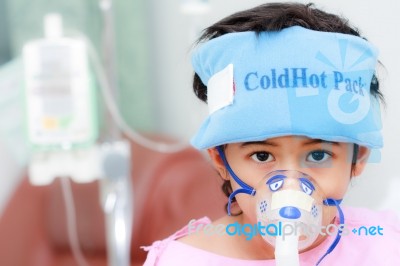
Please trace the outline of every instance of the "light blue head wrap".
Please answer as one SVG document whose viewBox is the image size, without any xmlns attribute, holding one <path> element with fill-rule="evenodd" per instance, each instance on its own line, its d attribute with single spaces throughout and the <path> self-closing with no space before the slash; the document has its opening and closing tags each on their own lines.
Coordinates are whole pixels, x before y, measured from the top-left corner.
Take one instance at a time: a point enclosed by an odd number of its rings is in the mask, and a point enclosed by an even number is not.
<svg viewBox="0 0 400 266">
<path fill-rule="evenodd" d="M 229 33 L 213 39 L 201 45 L 193 54 L 192 63 L 195 71 L 206 86 L 210 113 L 192 140 L 192 145 L 200 150 L 228 143 L 258 141 L 280 136 L 295 135 L 330 141 L 354 143 L 372 148 L 382 148 L 380 109 L 378 100 L 370 94 L 370 85 L 377 61 L 377 49 L 361 38 L 345 34 L 315 31 L 296 26 L 276 32 L 263 32 L 259 34 L 252 32 Z"/>
</svg>

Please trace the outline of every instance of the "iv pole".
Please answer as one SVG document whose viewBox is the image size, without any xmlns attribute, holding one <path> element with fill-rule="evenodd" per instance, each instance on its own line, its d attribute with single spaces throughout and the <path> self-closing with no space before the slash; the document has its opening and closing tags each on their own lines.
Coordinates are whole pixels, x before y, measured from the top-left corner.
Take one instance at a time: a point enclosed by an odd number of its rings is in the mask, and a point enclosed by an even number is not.
<svg viewBox="0 0 400 266">
<path fill-rule="evenodd" d="M 130 265 L 131 236 L 133 217 L 133 196 L 132 185 L 130 177 L 130 145 L 126 142 L 122 141 L 121 133 L 107 108 L 104 114 L 106 118 L 103 132 L 101 139 L 106 142 L 101 144 L 102 154 L 101 162 L 105 177 L 100 180 L 101 201 L 105 215 L 108 266 L 126 266 Z M 117 84 L 115 54 L 115 38 L 113 14 L 113 0 L 99 0 L 99 6 L 102 13 L 103 26 L 102 39 L 102 53 L 103 65 L 105 69 L 106 79 L 110 86 L 114 99 L 117 99 Z"/>
<path fill-rule="evenodd" d="M 102 13 L 103 29 L 102 33 L 101 46 L 101 55 L 102 61 L 106 76 L 112 95 L 114 99 L 118 99 L 118 95 L 117 84 L 118 84 L 116 71 L 115 38 L 114 24 L 113 7 L 113 0 L 99 0 L 99 6 Z M 121 138 L 121 134 L 116 124 L 113 120 L 110 112 L 105 112 L 106 117 L 105 134 L 104 138 L 113 140 Z"/>
</svg>

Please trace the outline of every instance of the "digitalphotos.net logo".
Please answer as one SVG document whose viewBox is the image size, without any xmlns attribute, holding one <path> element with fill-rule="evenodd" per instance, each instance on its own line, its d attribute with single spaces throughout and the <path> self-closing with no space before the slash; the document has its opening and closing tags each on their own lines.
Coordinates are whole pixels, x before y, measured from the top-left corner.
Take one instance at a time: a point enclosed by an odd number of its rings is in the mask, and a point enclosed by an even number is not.
<svg viewBox="0 0 400 266">
<path fill-rule="evenodd" d="M 283 240 L 284 240 L 286 236 L 297 235 L 306 235 L 310 236 L 316 233 L 323 236 L 336 236 L 338 233 L 342 236 L 347 236 L 351 234 L 359 236 L 377 236 L 375 237 L 383 236 L 384 232 L 382 227 L 378 225 L 376 226 L 363 226 L 350 228 L 345 224 L 330 224 L 326 226 L 305 225 L 301 223 L 293 223 L 291 224 L 279 222 L 277 224 L 271 223 L 263 226 L 260 221 L 256 224 L 241 224 L 237 222 L 226 225 L 222 224 L 212 225 L 214 224 L 196 224 L 194 219 L 188 223 L 188 234 L 203 234 L 207 236 L 219 235 L 221 236 L 226 234 L 230 236 L 241 235 L 245 236 L 246 240 L 250 240 L 257 235 L 266 236 L 282 236 Z"/>
</svg>

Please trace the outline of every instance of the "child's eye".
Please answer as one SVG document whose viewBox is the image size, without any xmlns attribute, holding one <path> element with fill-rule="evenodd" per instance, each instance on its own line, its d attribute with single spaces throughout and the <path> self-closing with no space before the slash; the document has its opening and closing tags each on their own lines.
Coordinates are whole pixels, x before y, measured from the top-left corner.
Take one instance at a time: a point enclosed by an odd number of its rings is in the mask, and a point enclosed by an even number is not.
<svg viewBox="0 0 400 266">
<path fill-rule="evenodd" d="M 259 163 L 263 163 L 272 161 L 274 158 L 271 153 L 265 152 L 255 152 L 251 157 L 253 160 Z"/>
<path fill-rule="evenodd" d="M 308 155 L 306 159 L 307 159 L 307 161 L 318 163 L 324 162 L 333 156 L 327 152 L 322 150 L 316 150 L 318 151 L 313 151 L 310 153 Z"/>
</svg>

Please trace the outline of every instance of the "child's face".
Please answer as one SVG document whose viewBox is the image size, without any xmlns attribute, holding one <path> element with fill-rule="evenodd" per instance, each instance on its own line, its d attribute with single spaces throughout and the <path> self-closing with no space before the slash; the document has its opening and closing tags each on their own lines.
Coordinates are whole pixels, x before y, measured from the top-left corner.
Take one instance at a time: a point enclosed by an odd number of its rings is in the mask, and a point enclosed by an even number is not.
<svg viewBox="0 0 400 266">
<path fill-rule="evenodd" d="M 318 184 L 327 198 L 342 199 L 344 196 L 348 186 L 352 172 L 353 144 L 345 143 L 320 141 L 321 140 L 295 136 L 288 136 L 269 139 L 261 142 L 249 142 L 229 144 L 225 146 L 225 151 L 226 157 L 232 169 L 240 179 L 252 187 L 256 187 L 260 180 L 268 173 L 275 170 L 295 170 L 303 172 L 311 176 Z M 233 191 L 241 187 L 228 175 L 218 155 L 212 148 L 209 152 L 213 161 L 223 178 L 230 178 Z M 368 155 L 369 149 L 360 146 L 358 160 L 353 170 L 354 177 L 358 175 L 363 171 Z M 244 213 L 246 213 L 246 209 L 248 195 L 241 194 L 236 197 L 239 205 Z"/>
</svg>

